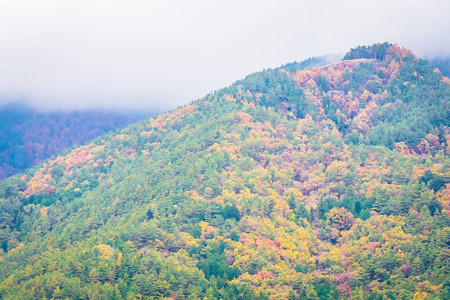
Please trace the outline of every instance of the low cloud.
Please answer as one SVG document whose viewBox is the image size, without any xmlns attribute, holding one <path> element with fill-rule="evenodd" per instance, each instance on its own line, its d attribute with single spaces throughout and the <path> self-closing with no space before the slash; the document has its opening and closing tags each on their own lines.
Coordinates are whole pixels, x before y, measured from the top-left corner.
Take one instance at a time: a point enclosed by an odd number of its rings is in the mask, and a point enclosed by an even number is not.
<svg viewBox="0 0 450 300">
<path fill-rule="evenodd" d="M 367 3 L 360 1 L 236 1 L 120 1 L 114 0 L 82 1 L 35 1 L 7 0 L 0 3 L 0 99 L 25 99 L 39 107 L 67 109 L 93 107 L 170 109 L 203 96 L 210 92 L 226 86 L 252 72 L 329 53 L 343 53 L 358 45 L 389 41 L 411 49 L 420 56 L 446 55 L 450 53 L 450 45 L 446 39 L 450 34 L 450 27 L 447 23 L 450 15 L 450 1 L 391 1 L 383 0 Z"/>
</svg>

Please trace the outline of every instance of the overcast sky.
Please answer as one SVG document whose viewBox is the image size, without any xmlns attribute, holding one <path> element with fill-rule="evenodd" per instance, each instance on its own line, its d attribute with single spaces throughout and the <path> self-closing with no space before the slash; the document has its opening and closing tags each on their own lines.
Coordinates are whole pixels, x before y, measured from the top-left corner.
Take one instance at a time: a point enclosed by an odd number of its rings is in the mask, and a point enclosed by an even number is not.
<svg viewBox="0 0 450 300">
<path fill-rule="evenodd" d="M 319 55 L 343 53 L 355 46 L 387 41 L 412 49 L 419 56 L 450 54 L 450 0 L 401 0 L 354 1 L 346 0 L 239 1 L 235 0 L 216 1 L 212 0 L 190 1 L 166 0 L 154 1 L 78 0 L 74 1 L 58 0 L 0 0 L 0 97 L 3 101 L 11 99 L 24 99 L 40 107 L 69 109 L 87 107 L 172 108 L 203 96 L 210 92 L 226 86 L 250 73 Z"/>
</svg>

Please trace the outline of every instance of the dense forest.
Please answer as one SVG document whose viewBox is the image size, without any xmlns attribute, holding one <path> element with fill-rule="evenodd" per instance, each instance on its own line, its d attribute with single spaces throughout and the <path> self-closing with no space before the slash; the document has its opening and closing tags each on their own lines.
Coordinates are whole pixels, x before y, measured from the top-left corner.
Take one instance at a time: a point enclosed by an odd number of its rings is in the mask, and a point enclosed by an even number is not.
<svg viewBox="0 0 450 300">
<path fill-rule="evenodd" d="M 85 143 L 102 134 L 122 128 L 130 124 L 143 119 L 151 114 L 147 113 L 124 112 L 101 110 L 90 110 L 66 112 L 42 112 L 22 102 L 11 102 L 0 106 L 0 180 L 15 174 L 35 165 L 67 148 Z"/>
<path fill-rule="evenodd" d="M 322 67 L 267 70 L 252 74 L 228 87 L 174 110 L 134 124 L 119 131 L 101 136 L 82 146 L 67 150 L 24 172 L 0 182 L 0 297 L 7 299 L 368 299 L 450 299 L 450 80 L 408 50 L 389 44 L 352 48 L 343 61 Z"/>
</svg>

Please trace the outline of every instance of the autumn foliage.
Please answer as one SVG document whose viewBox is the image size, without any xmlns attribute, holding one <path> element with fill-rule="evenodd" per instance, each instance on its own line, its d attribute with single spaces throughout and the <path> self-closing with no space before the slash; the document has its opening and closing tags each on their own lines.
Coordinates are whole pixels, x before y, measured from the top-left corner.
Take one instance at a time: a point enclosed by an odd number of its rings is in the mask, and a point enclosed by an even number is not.
<svg viewBox="0 0 450 300">
<path fill-rule="evenodd" d="M 7 299 L 21 298 L 86 299 L 379 299 L 449 299 L 450 188 L 449 127 L 445 122 L 450 88 L 438 73 L 404 49 L 391 44 L 385 49 L 379 45 L 350 52 L 349 60 L 325 66 L 300 70 L 275 69 L 256 73 L 188 105 L 130 126 L 118 132 L 100 138 L 87 145 L 69 150 L 0 184 L 0 297 Z M 430 102 L 438 113 L 425 117 Z"/>
</svg>

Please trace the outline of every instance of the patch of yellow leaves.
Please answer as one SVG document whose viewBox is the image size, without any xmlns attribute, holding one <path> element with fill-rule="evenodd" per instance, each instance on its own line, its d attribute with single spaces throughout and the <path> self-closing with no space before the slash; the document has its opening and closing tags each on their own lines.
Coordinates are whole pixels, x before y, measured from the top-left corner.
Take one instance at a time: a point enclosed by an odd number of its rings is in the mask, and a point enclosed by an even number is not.
<svg viewBox="0 0 450 300">
<path fill-rule="evenodd" d="M 110 246 L 105 244 L 101 244 L 101 245 L 94 246 L 93 249 L 95 248 L 98 249 L 99 253 L 101 254 L 101 258 L 105 260 L 107 259 L 111 259 L 113 255 L 114 251 L 114 249 Z"/>
</svg>

